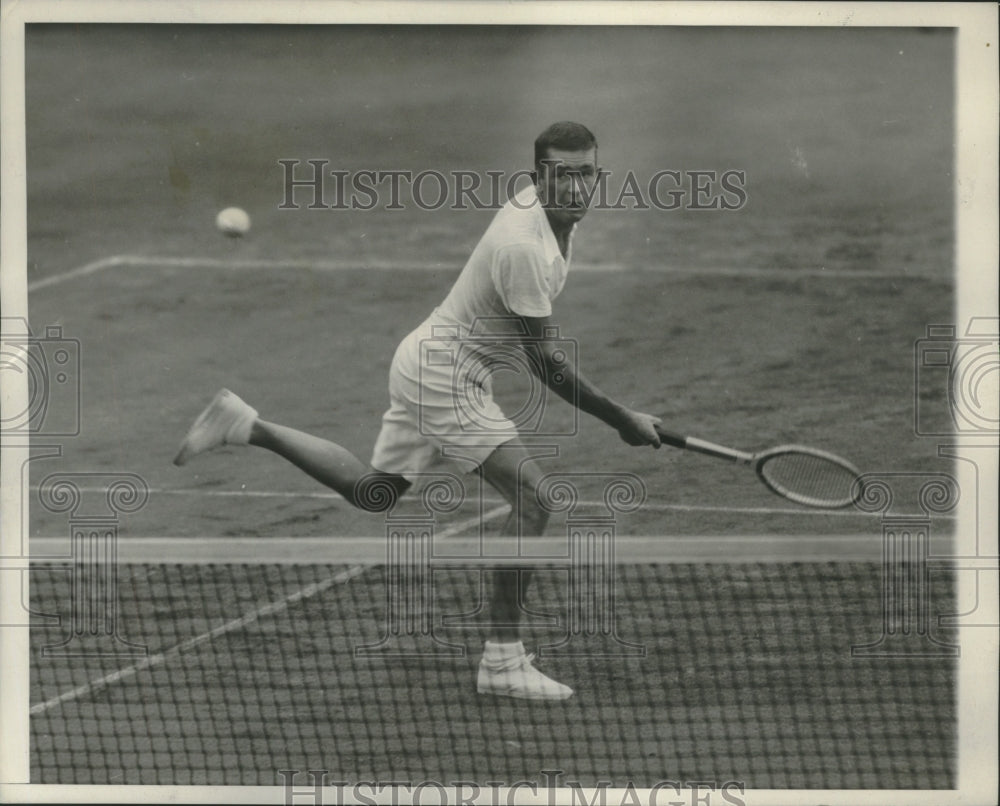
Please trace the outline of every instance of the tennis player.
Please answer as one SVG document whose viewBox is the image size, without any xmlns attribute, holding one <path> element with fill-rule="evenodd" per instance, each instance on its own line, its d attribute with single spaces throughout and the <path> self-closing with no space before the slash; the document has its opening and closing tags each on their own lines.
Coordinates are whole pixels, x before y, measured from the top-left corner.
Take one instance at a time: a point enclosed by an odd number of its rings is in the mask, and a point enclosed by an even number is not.
<svg viewBox="0 0 1000 806">
<path fill-rule="evenodd" d="M 551 304 L 563 288 L 571 259 L 574 230 L 585 214 L 598 178 L 597 139 L 579 123 L 562 122 L 550 126 L 535 140 L 533 183 L 498 211 L 443 303 L 398 345 L 389 374 L 390 402 L 368 466 L 338 444 L 258 417 L 258 412 L 230 391 L 222 389 L 192 425 L 174 461 L 180 466 L 196 455 L 225 444 L 259 446 L 280 455 L 363 510 L 386 511 L 421 475 L 444 464 L 478 472 L 513 507 L 504 527 L 504 535 L 541 536 L 549 517 L 534 495 L 542 475 L 515 427 L 492 398 L 492 373 L 502 349 L 508 357 L 512 338 L 541 358 L 540 378 L 558 395 L 612 427 L 628 445 L 659 447 L 655 416 L 633 411 L 609 397 L 561 358 Z M 519 637 L 521 602 L 531 577 L 525 569 L 498 569 L 493 573 L 490 609 L 492 635 L 485 643 L 477 680 L 478 692 L 534 700 L 559 700 L 572 696 L 573 690 L 536 670 Z M 506 339 L 478 339 L 474 331 L 483 323 L 508 323 Z"/>
</svg>

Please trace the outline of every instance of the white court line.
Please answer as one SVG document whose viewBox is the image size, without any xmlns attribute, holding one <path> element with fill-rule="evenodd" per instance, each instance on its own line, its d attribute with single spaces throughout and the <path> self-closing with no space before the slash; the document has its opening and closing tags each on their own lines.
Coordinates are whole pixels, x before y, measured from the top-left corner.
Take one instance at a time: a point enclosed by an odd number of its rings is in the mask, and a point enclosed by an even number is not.
<svg viewBox="0 0 1000 806">
<path fill-rule="evenodd" d="M 28 292 L 34 291 L 51 286 L 58 285 L 69 280 L 93 274 L 115 266 L 129 264 L 129 256 L 113 256 L 92 262 L 66 272 L 40 279 L 28 284 Z"/>
<path fill-rule="evenodd" d="M 130 255 L 114 255 L 68 271 L 28 283 L 28 292 L 36 291 L 118 266 L 222 269 L 227 270 L 244 270 L 261 269 L 292 270 L 299 269 L 328 272 L 364 269 L 380 270 L 457 271 L 462 267 L 456 263 L 431 262 L 296 260 L 228 260 L 192 257 L 153 257 Z M 689 276 L 712 276 L 780 279 L 819 278 L 843 279 L 913 279 L 953 283 L 953 278 L 908 273 L 901 271 L 881 271 L 821 269 L 777 269 L 743 268 L 719 266 L 710 268 L 650 267 L 649 271 L 658 271 L 666 275 Z M 574 271 L 625 272 L 638 268 L 630 265 L 615 263 L 574 264 Z"/>
<path fill-rule="evenodd" d="M 776 507 L 741 507 L 656 503 L 646 503 L 637 511 L 666 512 L 698 512 L 761 515 L 787 515 L 791 516 L 880 518 L 882 513 L 873 513 L 850 509 L 831 509 Z M 242 490 L 221 491 L 217 490 L 150 488 L 150 494 L 202 497 L 243 498 L 310 499 L 345 501 L 339 494 L 320 492 L 265 491 Z M 576 501 L 576 506 L 601 508 L 605 506 L 604 501 L 590 500 Z M 957 515 L 940 514 L 933 516 L 934 520 L 957 520 Z M 100 493 L 105 492 L 104 488 L 80 487 L 81 492 Z M 900 513 L 897 517 L 925 518 L 924 513 Z M 482 501 L 487 504 L 500 503 L 502 499 L 485 496 Z M 30 489 L 37 492 L 38 486 L 34 485 Z"/>
<path fill-rule="evenodd" d="M 315 595 L 338 583 L 346 582 L 364 570 L 365 566 L 352 566 L 337 574 L 305 587 L 284 598 L 271 603 L 252 612 L 146 658 L 132 665 L 30 707 L 29 715 L 37 715 L 63 703 L 80 698 L 163 662 L 216 637 L 254 622 L 260 618 L 284 611 L 292 604 Z"/>
<path fill-rule="evenodd" d="M 312 597 L 336 585 L 345 583 L 358 576 L 370 566 L 353 565 L 332 576 L 309 585 L 247 614 L 146 658 L 125 668 L 63 693 L 44 702 L 36 704 L 29 709 L 29 715 L 40 714 L 60 704 L 86 696 L 153 666 L 160 664 L 218 636 L 241 628 L 262 618 L 282 612 L 295 603 Z M 441 532 L 439 537 L 446 538 L 452 536 L 471 526 L 480 522 L 480 515 L 466 519 Z M 482 522 L 486 522 L 508 511 L 509 507 L 505 505 L 494 508 L 482 514 Z"/>
</svg>

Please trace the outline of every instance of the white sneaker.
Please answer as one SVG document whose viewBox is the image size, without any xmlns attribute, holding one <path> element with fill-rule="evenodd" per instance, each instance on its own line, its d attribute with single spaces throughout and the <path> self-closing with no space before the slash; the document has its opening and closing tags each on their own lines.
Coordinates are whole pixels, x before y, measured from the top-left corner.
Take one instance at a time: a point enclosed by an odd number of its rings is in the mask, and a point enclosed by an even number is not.
<svg viewBox="0 0 1000 806">
<path fill-rule="evenodd" d="M 563 700 L 572 696 L 574 692 L 571 688 L 548 677 L 531 665 L 535 654 L 525 654 L 523 647 L 519 644 L 513 645 L 492 645 L 488 643 L 479 666 L 477 684 L 478 693 L 532 700 Z M 508 651 L 495 652 L 500 647 Z"/>
<path fill-rule="evenodd" d="M 181 444 L 180 450 L 173 461 L 175 465 L 183 465 L 191 458 L 201 453 L 226 444 L 247 444 L 253 424 L 258 415 L 257 411 L 228 389 L 222 389 L 196 419 Z"/>
</svg>

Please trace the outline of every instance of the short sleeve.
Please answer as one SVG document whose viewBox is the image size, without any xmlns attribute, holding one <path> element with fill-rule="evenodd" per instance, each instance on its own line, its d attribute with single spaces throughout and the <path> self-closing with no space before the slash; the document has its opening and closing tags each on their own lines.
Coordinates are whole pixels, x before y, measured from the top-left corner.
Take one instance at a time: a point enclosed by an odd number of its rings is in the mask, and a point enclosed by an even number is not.
<svg viewBox="0 0 1000 806">
<path fill-rule="evenodd" d="M 530 244 L 513 244 L 499 248 L 494 257 L 492 269 L 492 277 L 495 288 L 506 308 L 513 313 L 524 316 L 539 317 L 548 316 L 552 313 L 548 275 L 548 268 L 540 251 Z"/>
</svg>

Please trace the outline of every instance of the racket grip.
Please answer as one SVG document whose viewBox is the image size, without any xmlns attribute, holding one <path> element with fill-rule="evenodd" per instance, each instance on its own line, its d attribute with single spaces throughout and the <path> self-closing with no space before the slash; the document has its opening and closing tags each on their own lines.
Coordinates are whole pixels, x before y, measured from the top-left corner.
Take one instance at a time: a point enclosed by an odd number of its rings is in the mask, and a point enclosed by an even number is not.
<svg viewBox="0 0 1000 806">
<path fill-rule="evenodd" d="M 677 433 L 668 430 L 659 425 L 655 425 L 655 429 L 662 443 L 675 447 L 683 449 L 687 446 L 687 437 Z"/>
</svg>

